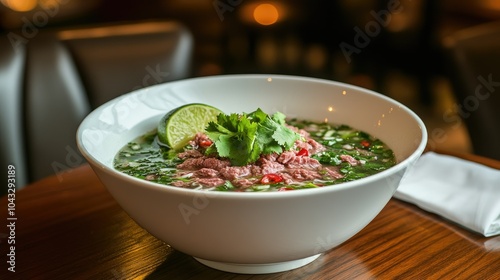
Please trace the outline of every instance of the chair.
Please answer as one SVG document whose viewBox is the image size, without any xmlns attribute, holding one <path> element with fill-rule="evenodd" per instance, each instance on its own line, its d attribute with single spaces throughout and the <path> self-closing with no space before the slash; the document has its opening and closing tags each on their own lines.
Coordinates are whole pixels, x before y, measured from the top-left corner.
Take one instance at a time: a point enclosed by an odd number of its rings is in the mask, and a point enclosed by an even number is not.
<svg viewBox="0 0 500 280">
<path fill-rule="evenodd" d="M 490 22 L 459 31 L 444 39 L 443 43 L 450 81 L 457 102 L 455 110 L 468 129 L 473 150 L 476 154 L 500 160 L 500 22 Z M 449 119 L 458 125 L 461 121 Z"/>
<path fill-rule="evenodd" d="M 12 31 L 0 41 L 0 128 L 2 135 L 0 142 L 0 158 L 1 166 L 15 165 L 16 171 L 16 186 L 21 187 L 32 181 L 54 174 L 60 174 L 83 163 L 84 159 L 77 150 L 75 137 L 77 128 L 85 116 L 92 110 L 109 100 L 127 92 L 150 85 L 186 78 L 191 75 L 191 59 L 193 48 L 193 40 L 190 31 L 183 25 L 174 21 L 145 21 L 134 23 L 122 23 L 66 29 L 43 30 L 29 40 L 12 40 L 23 33 Z"/>
</svg>

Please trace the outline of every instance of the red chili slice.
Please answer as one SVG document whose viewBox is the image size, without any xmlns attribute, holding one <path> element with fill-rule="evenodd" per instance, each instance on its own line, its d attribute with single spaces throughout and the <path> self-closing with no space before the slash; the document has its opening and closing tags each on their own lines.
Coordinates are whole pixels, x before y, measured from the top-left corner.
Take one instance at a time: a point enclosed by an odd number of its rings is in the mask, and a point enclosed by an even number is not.
<svg viewBox="0 0 500 280">
<path fill-rule="evenodd" d="M 277 190 L 279 191 L 289 191 L 294 189 L 290 187 L 289 187 L 282 187 Z"/>
<path fill-rule="evenodd" d="M 212 145 L 213 142 L 209 140 L 201 140 L 199 143 L 200 146 L 204 148 L 206 148 Z"/>
<path fill-rule="evenodd" d="M 295 155 L 300 156 L 308 156 L 309 154 L 308 150 L 304 148 L 303 148 Z"/>
<path fill-rule="evenodd" d="M 278 183 L 282 181 L 283 181 L 283 177 L 277 174 L 269 173 L 271 174 L 268 174 L 264 175 L 260 181 L 263 184 L 271 184 Z"/>
<path fill-rule="evenodd" d="M 366 140 L 362 140 L 360 143 L 363 147 L 368 148 L 370 146 L 370 142 Z"/>
</svg>

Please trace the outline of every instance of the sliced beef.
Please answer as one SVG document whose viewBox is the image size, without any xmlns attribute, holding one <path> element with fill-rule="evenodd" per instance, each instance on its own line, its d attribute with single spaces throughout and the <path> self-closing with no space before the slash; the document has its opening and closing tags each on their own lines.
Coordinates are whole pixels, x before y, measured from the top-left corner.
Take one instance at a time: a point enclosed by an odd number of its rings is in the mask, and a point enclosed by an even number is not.
<svg viewBox="0 0 500 280">
<path fill-rule="evenodd" d="M 224 184 L 226 180 L 217 177 L 215 178 L 198 178 L 194 181 L 196 181 L 196 183 L 209 187 L 213 187 L 220 186 Z"/>
<path fill-rule="evenodd" d="M 327 176 L 331 178 L 332 179 L 340 179 L 344 177 L 344 175 L 340 173 L 340 172 L 337 167 L 329 166 L 331 167 L 325 167 L 323 170 L 326 172 Z"/>
<path fill-rule="evenodd" d="M 187 150 L 183 152 L 178 154 L 178 157 L 181 159 L 192 158 L 196 158 L 203 157 L 203 154 L 198 150 Z"/>
<path fill-rule="evenodd" d="M 187 159 L 182 163 L 177 166 L 178 169 L 193 170 L 195 170 L 203 168 L 209 168 L 217 170 L 219 170 L 225 167 L 230 166 L 230 161 L 228 160 L 222 160 L 217 158 L 211 157 L 201 156 L 203 157 L 193 158 L 189 158 Z"/>
<path fill-rule="evenodd" d="M 242 177 L 246 177 L 247 176 L 252 175 L 251 168 L 250 166 L 229 166 L 222 168 L 220 171 L 220 173 L 225 179 L 232 180 Z"/>
<path fill-rule="evenodd" d="M 301 181 L 307 181 L 321 178 L 322 176 L 316 170 L 312 170 L 303 168 L 300 168 L 296 169 L 291 169 L 289 172 L 292 176 L 295 179 Z"/>
<path fill-rule="evenodd" d="M 208 168 L 202 168 L 196 171 L 195 172 L 195 176 L 200 177 L 218 177 L 220 172 L 214 169 Z"/>
<path fill-rule="evenodd" d="M 340 155 L 340 159 L 344 162 L 346 162 L 350 164 L 352 166 L 356 166 L 361 163 L 353 157 L 349 155 Z"/>
<path fill-rule="evenodd" d="M 306 131 L 295 128 L 292 128 L 303 136 L 303 139 L 296 141 L 294 148 L 290 151 L 286 151 L 280 154 L 275 153 L 261 156 L 256 163 L 245 166 L 231 166 L 229 159 L 222 159 L 212 156 L 207 156 L 204 154 L 206 145 L 210 140 L 205 134 L 197 134 L 190 144 L 195 148 L 179 154 L 179 157 L 185 161 L 177 166 L 177 177 L 191 177 L 190 183 L 180 181 L 172 183 L 174 186 L 187 187 L 200 184 L 206 187 L 213 187 L 223 185 L 226 181 L 230 181 L 233 185 L 241 189 L 257 184 L 265 174 L 278 174 L 283 178 L 283 182 L 287 184 L 297 184 L 304 181 L 311 181 L 317 179 L 338 179 L 343 177 L 338 168 L 332 167 L 324 167 L 315 159 L 309 156 L 325 150 L 324 146 L 309 137 L 309 135 Z M 360 164 L 357 160 L 350 156 L 341 156 L 342 161 L 348 162 L 353 165 Z M 303 149 L 307 149 L 307 153 L 297 153 Z"/>
</svg>

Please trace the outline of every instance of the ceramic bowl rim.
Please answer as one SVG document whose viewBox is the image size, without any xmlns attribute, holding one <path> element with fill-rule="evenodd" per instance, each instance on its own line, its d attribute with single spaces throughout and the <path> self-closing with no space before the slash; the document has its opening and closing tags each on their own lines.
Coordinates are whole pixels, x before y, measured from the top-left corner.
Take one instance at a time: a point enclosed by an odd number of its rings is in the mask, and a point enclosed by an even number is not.
<svg viewBox="0 0 500 280">
<path fill-rule="evenodd" d="M 161 87 L 166 87 L 173 86 L 177 84 L 195 82 L 199 80 L 232 79 L 262 79 L 270 77 L 278 79 L 321 83 L 340 86 L 373 95 L 395 105 L 409 115 L 417 123 L 420 128 L 422 137 L 417 147 L 412 151 L 410 155 L 392 167 L 379 173 L 363 178 L 348 182 L 312 189 L 304 189 L 286 192 L 249 192 L 244 194 L 233 192 L 214 192 L 216 197 L 232 199 L 244 199 L 290 197 L 313 195 L 320 195 L 325 193 L 334 192 L 345 189 L 354 188 L 372 183 L 389 177 L 408 167 L 419 158 L 425 149 L 427 144 L 427 133 L 425 124 L 418 115 L 406 106 L 395 100 L 372 90 L 341 82 L 311 77 L 289 75 L 263 74 L 227 74 L 223 75 L 190 78 L 151 86 L 129 92 L 107 102 L 95 109 L 83 119 L 77 131 L 77 145 L 83 155 L 91 165 L 120 180 L 128 182 L 138 187 L 142 187 L 158 191 L 189 195 L 200 193 L 207 193 L 207 191 L 181 188 L 147 181 L 122 173 L 98 160 L 88 152 L 82 142 L 82 133 L 86 125 L 90 124 L 90 119 L 97 114 L 105 107 L 116 102 L 121 99 L 146 90 Z"/>
</svg>

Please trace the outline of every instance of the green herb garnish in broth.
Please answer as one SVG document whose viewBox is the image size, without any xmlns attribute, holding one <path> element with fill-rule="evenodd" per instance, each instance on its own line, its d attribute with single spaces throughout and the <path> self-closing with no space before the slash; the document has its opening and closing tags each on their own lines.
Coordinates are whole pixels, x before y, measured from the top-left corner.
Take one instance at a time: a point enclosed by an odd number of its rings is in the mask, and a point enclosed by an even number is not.
<svg viewBox="0 0 500 280">
<path fill-rule="evenodd" d="M 395 165 L 396 161 L 392 150 L 383 142 L 362 131 L 357 130 L 345 125 L 333 125 L 326 123 L 316 123 L 305 121 L 299 121 L 294 119 L 289 122 L 290 125 L 300 127 L 310 133 L 313 138 L 326 147 L 326 150 L 317 154 L 311 156 L 324 165 L 338 166 L 344 176 L 330 183 L 333 184 L 350 181 L 362 178 L 378 173 Z"/>
<path fill-rule="evenodd" d="M 225 157 L 229 159 L 233 165 L 242 166 L 253 163 L 259 159 L 261 155 L 276 153 L 280 154 L 284 151 L 291 149 L 295 142 L 300 139 L 300 135 L 289 128 L 285 126 L 285 115 L 279 112 L 270 116 L 259 109 L 249 114 L 219 114 L 216 122 L 210 122 L 206 130 L 206 134 L 215 143 L 207 151 L 208 154 L 216 154 L 220 157 Z"/>
<path fill-rule="evenodd" d="M 215 122 L 210 122 L 205 131 L 199 132 L 182 150 L 174 151 L 157 143 L 156 131 L 145 134 L 130 142 L 118 152 L 115 158 L 114 165 L 117 170 L 138 178 L 162 184 L 185 188 L 232 192 L 251 192 L 284 191 L 322 187 L 360 179 L 378 173 L 395 165 L 396 161 L 393 152 L 385 143 L 362 131 L 357 130 L 346 125 L 337 125 L 292 119 L 285 122 L 285 115 L 279 112 L 270 116 L 259 109 L 249 114 L 220 114 Z"/>
</svg>

